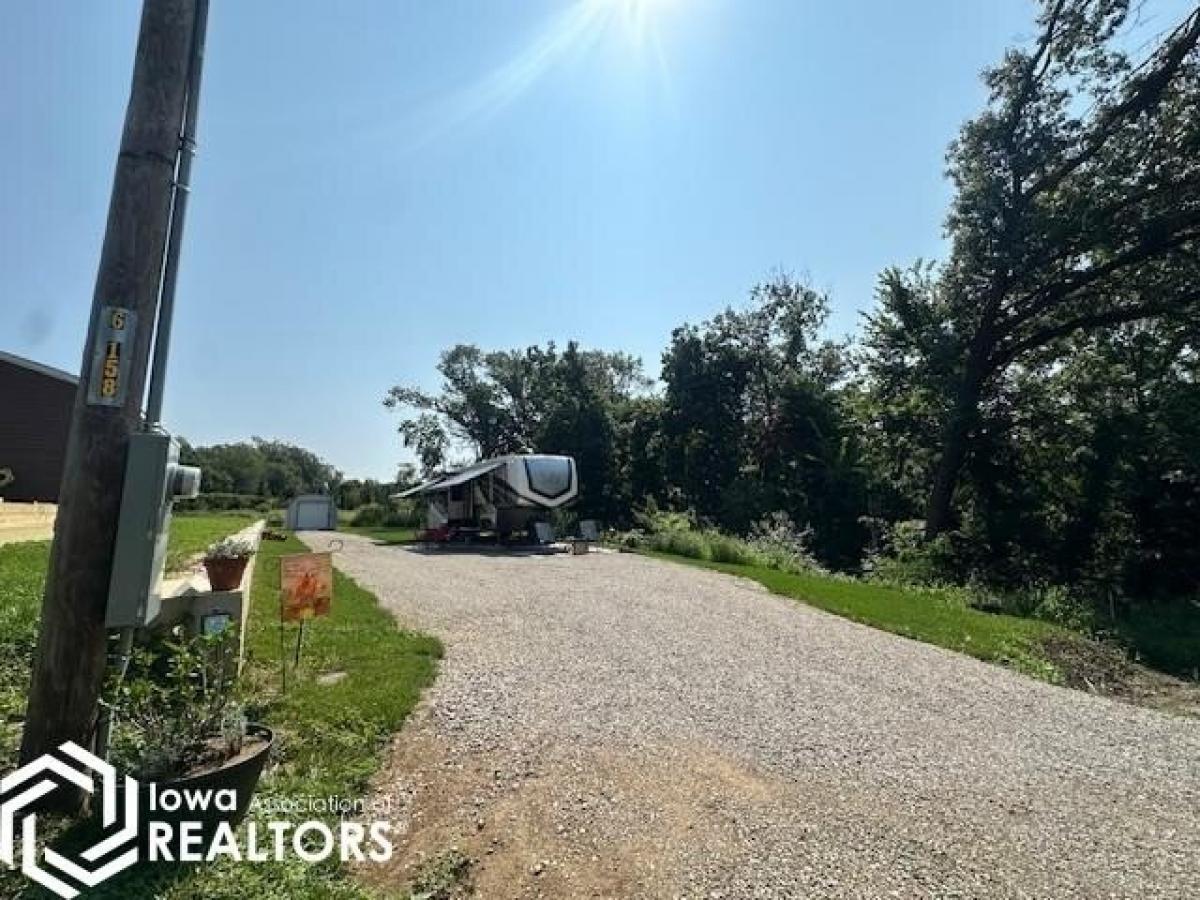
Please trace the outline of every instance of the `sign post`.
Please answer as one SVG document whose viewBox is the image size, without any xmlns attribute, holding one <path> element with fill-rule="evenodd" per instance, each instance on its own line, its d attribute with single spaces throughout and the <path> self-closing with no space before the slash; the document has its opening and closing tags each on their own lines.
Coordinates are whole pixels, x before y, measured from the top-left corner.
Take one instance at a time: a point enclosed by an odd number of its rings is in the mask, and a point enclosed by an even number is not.
<svg viewBox="0 0 1200 900">
<path fill-rule="evenodd" d="M 283 690 L 286 694 L 286 677 L 285 622 L 299 622 L 294 655 L 294 668 L 299 666 L 305 623 L 309 619 L 330 615 L 333 594 L 333 577 L 332 552 L 296 554 L 280 557 L 280 647 Z"/>
</svg>

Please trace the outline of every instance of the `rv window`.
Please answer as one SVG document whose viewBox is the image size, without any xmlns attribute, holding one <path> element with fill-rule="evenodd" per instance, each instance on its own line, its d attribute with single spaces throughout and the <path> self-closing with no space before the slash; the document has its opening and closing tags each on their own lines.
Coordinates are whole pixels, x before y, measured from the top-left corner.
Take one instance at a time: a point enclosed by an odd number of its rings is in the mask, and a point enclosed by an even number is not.
<svg viewBox="0 0 1200 900">
<path fill-rule="evenodd" d="M 548 499 L 557 498 L 570 490 L 572 482 L 572 460 L 568 458 L 530 458 L 525 460 L 525 466 L 530 487 L 532 491 Z"/>
<path fill-rule="evenodd" d="M 461 502 L 463 499 L 463 489 L 461 485 L 457 485 L 449 488 L 449 498 L 451 502 Z"/>
</svg>

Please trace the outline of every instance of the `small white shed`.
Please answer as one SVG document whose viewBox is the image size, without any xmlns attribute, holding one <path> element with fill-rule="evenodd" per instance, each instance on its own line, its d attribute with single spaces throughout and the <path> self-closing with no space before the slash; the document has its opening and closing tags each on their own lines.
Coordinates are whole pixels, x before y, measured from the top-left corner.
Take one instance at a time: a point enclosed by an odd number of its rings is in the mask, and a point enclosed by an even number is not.
<svg viewBox="0 0 1200 900">
<path fill-rule="evenodd" d="M 295 497 L 287 507 L 285 523 L 289 530 L 335 530 L 337 525 L 337 509 L 333 500 L 329 495 L 309 494 Z"/>
</svg>

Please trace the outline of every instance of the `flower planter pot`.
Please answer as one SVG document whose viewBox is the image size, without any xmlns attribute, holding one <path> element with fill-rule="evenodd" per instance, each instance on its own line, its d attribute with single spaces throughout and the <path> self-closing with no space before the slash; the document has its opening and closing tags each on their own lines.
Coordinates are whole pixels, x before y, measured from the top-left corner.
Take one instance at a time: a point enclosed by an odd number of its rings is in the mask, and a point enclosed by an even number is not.
<svg viewBox="0 0 1200 900">
<path fill-rule="evenodd" d="M 229 591 L 236 590 L 239 586 L 249 561 L 248 556 L 238 558 L 229 558 L 205 560 L 204 564 L 212 590 L 217 591 Z"/>
<path fill-rule="evenodd" d="M 139 838 L 144 848 L 149 837 L 149 821 L 169 823 L 176 834 L 181 823 L 198 823 L 202 847 L 207 849 L 222 822 L 235 828 L 246 815 L 274 740 L 273 732 L 265 726 L 250 723 L 247 727 L 245 742 L 241 753 L 217 766 L 173 779 L 139 784 Z M 168 809 L 163 806 L 164 797 L 176 795 L 185 799 L 178 809 Z M 196 803 L 189 806 L 188 797 L 205 797 L 209 801 L 205 804 Z M 235 801 L 216 803 L 219 791 L 225 799 L 232 791 Z M 157 799 L 159 808 L 151 809 L 152 797 Z"/>
</svg>

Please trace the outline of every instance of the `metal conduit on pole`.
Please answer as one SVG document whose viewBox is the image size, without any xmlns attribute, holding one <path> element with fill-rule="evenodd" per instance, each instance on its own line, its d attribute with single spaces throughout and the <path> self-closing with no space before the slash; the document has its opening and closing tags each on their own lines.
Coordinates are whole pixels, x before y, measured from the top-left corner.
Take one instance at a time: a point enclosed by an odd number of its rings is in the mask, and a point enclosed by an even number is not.
<svg viewBox="0 0 1200 900">
<path fill-rule="evenodd" d="M 174 183 L 170 230 L 165 255 L 152 367 L 146 411 L 146 425 L 149 430 L 160 425 L 171 336 L 180 254 L 190 188 L 191 170 L 196 148 L 196 129 L 202 76 L 209 1 L 197 0 L 192 52 L 189 64 L 186 105 Z"/>
</svg>

